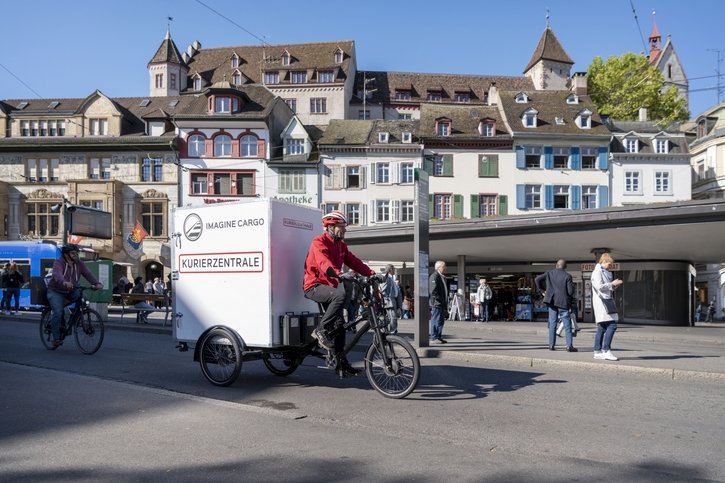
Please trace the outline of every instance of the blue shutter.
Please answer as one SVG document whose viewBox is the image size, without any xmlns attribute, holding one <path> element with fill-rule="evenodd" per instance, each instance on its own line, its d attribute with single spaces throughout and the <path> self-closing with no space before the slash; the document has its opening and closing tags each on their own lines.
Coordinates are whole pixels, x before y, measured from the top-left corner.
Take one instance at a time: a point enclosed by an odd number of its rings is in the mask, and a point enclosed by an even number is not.
<svg viewBox="0 0 725 483">
<path fill-rule="evenodd" d="M 526 165 L 525 156 L 525 150 L 524 146 L 516 146 L 515 151 L 516 149 L 516 167 L 519 169 L 525 169 Z"/>
<path fill-rule="evenodd" d="M 525 190 L 525 185 L 519 183 L 516 187 L 516 203 L 517 209 L 522 209 L 520 210 L 526 209 Z"/>
<path fill-rule="evenodd" d="M 545 209 L 553 209 L 554 201 L 553 197 L 554 193 L 554 189 L 553 185 L 544 185 L 544 205 Z"/>
<path fill-rule="evenodd" d="M 605 185 L 600 185 L 598 188 L 598 207 L 603 208 L 609 206 L 609 187 Z"/>
<path fill-rule="evenodd" d="M 578 147 L 571 147 L 571 161 L 570 166 L 571 164 L 571 169 L 575 170 L 579 170 L 581 169 L 581 165 L 580 148 Z"/>
<path fill-rule="evenodd" d="M 570 188 L 571 201 L 570 206 L 571 204 L 571 209 L 576 210 L 580 209 L 581 205 L 581 186 L 576 185 L 572 185 Z"/>
<path fill-rule="evenodd" d="M 598 160 L 598 168 L 605 171 L 608 170 L 608 148 L 606 147 L 599 147 Z"/>
<path fill-rule="evenodd" d="M 553 156 L 553 147 L 551 146 L 544 146 L 544 168 L 547 169 L 553 169 L 554 162 L 553 161 L 554 157 Z"/>
</svg>

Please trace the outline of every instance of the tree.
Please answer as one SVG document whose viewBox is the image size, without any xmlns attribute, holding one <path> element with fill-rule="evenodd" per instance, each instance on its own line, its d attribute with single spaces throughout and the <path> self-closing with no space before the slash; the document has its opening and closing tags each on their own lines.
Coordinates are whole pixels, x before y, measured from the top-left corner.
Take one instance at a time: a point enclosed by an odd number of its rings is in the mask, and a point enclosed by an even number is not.
<svg viewBox="0 0 725 483">
<path fill-rule="evenodd" d="M 588 93 L 599 112 L 620 120 L 637 120 L 640 107 L 648 108 L 648 119 L 666 125 L 676 121 L 684 121 L 690 118 L 685 99 L 678 97 L 678 89 L 674 86 L 664 87 L 664 78 L 661 72 L 651 65 L 643 54 L 627 53 L 620 56 L 610 56 L 605 63 L 600 57 L 596 57 L 588 70 Z"/>
</svg>

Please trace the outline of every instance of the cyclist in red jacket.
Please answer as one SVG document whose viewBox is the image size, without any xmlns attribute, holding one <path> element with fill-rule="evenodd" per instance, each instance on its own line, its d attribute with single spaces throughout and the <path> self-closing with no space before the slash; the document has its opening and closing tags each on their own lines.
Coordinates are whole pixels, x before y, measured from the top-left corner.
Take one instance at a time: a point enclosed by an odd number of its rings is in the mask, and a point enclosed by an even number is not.
<svg viewBox="0 0 725 483">
<path fill-rule="evenodd" d="M 318 326 L 312 334 L 321 346 L 338 354 L 345 346 L 345 331 L 340 331 L 334 341 L 329 338 L 328 333 L 344 323 L 343 312 L 350 297 L 350 285 L 339 281 L 343 265 L 364 276 L 371 276 L 376 274 L 371 268 L 350 252 L 344 240 L 347 223 L 346 217 L 339 211 L 332 211 L 322 217 L 324 232 L 313 239 L 305 261 L 303 287 L 306 298 L 327 306 Z M 359 370 L 352 367 L 345 357 L 336 357 L 337 361 L 336 369 L 342 377 L 359 374 Z"/>
</svg>

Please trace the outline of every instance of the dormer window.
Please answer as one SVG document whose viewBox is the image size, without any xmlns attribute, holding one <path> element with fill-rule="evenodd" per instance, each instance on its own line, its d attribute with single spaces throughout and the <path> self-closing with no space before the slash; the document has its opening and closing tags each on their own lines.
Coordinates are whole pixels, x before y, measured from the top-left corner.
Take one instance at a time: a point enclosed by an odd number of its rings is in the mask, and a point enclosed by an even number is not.
<svg viewBox="0 0 725 483">
<path fill-rule="evenodd" d="M 578 114 L 576 118 L 576 122 L 578 126 L 582 129 L 591 129 L 591 119 L 592 113 L 589 109 L 585 109 Z"/>
<path fill-rule="evenodd" d="M 630 137 L 625 139 L 624 145 L 626 153 L 637 153 L 639 149 L 639 142 L 637 138 L 633 137 Z"/>
<path fill-rule="evenodd" d="M 232 84 L 238 86 L 242 84 L 242 74 L 237 69 L 232 75 Z"/>
<path fill-rule="evenodd" d="M 324 71 L 319 71 L 318 74 L 318 82 L 321 83 L 333 83 L 335 79 L 334 72 L 331 70 L 326 70 Z"/>
<path fill-rule="evenodd" d="M 667 154 L 669 151 L 669 142 L 667 139 L 659 138 L 654 140 L 654 145 L 655 153 L 660 154 Z"/>
<path fill-rule="evenodd" d="M 529 102 L 529 98 L 528 97 L 525 93 L 521 92 L 520 92 L 516 94 L 515 101 L 517 103 L 527 103 Z"/>
<path fill-rule="evenodd" d="M 409 90 L 399 90 L 399 89 L 395 91 L 395 100 L 408 101 L 412 100 L 411 99 L 411 91 Z"/>
<path fill-rule="evenodd" d="M 277 71 L 269 71 L 264 73 L 264 84 L 268 85 L 271 84 L 278 84 L 279 82 L 279 72 Z"/>
<path fill-rule="evenodd" d="M 289 53 L 290 52 L 285 51 L 282 55 L 282 65 L 286 66 L 290 65 L 291 57 Z"/>
<path fill-rule="evenodd" d="M 436 136 L 450 136 L 451 130 L 451 120 L 440 120 L 436 122 Z"/>
<path fill-rule="evenodd" d="M 213 99 L 213 112 L 216 113 L 227 114 L 239 111 L 239 99 L 235 97 L 221 96 L 214 96 Z"/>
<path fill-rule="evenodd" d="M 335 53 L 335 63 L 340 64 L 343 62 L 344 58 L 344 52 L 340 49 L 338 48 Z"/>
<path fill-rule="evenodd" d="M 491 137 L 495 135 L 495 121 L 488 119 L 486 119 L 479 122 L 479 134 L 484 137 Z"/>
<path fill-rule="evenodd" d="M 201 91 L 201 84 L 202 86 L 201 80 L 201 76 L 197 74 L 193 77 L 193 87 L 192 87 L 194 91 Z"/>
<path fill-rule="evenodd" d="M 702 119 L 697 125 L 697 138 L 700 138 L 705 136 L 707 132 L 706 125 L 706 120 Z"/>
<path fill-rule="evenodd" d="M 402 142 L 405 143 L 411 143 L 412 141 L 412 133 L 410 132 L 403 132 L 402 135 Z"/>
<path fill-rule="evenodd" d="M 379 132 L 378 135 L 378 142 L 381 143 L 388 143 L 389 139 L 389 133 L 387 132 Z"/>
<path fill-rule="evenodd" d="M 428 91 L 427 96 L 427 100 L 431 102 L 441 102 L 442 100 L 442 92 L 440 91 Z"/>
<path fill-rule="evenodd" d="M 537 127 L 538 117 L 538 111 L 532 108 L 525 110 L 522 120 L 524 127 L 533 128 Z"/>
<path fill-rule="evenodd" d="M 470 103 L 471 99 L 471 96 L 469 92 L 456 92 L 455 95 L 455 102 L 460 103 Z"/>
<path fill-rule="evenodd" d="M 239 56 L 235 53 L 234 53 L 231 58 L 231 68 L 234 69 L 238 68 L 239 66 Z"/>
<path fill-rule="evenodd" d="M 555 124 L 558 125 L 565 125 L 564 117 L 558 116 L 556 117 L 555 118 Z"/>
<path fill-rule="evenodd" d="M 571 94 L 569 94 L 566 99 L 567 104 L 579 104 L 579 99 L 577 95 L 573 93 Z"/>
<path fill-rule="evenodd" d="M 307 82 L 307 72 L 305 71 L 293 71 L 291 74 L 291 83 L 296 84 L 302 84 Z"/>
</svg>

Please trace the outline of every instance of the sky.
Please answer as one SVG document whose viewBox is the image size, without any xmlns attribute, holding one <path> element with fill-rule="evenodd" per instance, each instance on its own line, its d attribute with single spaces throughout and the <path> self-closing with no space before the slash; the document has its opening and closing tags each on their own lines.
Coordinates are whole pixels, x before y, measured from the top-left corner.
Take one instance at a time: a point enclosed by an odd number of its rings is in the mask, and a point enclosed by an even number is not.
<svg viewBox="0 0 725 483">
<path fill-rule="evenodd" d="M 725 1 L 719 0 L 541 0 L 508 0 L 496 3 L 479 0 L 449 0 L 444 2 L 425 0 L 368 0 L 364 2 L 323 0 L 277 0 L 273 2 L 242 0 L 48 0 L 2 1 L 0 5 L 3 45 L 0 49 L 0 99 L 83 98 L 98 90 L 110 97 L 141 97 L 149 92 L 147 64 L 163 40 L 168 26 L 181 53 L 196 39 L 205 47 L 297 43 L 342 40 L 355 40 L 358 70 L 517 76 L 521 75 L 548 23 L 575 64 L 571 72 L 586 71 L 593 59 L 631 52 L 643 53 L 653 25 L 653 10 L 664 47 L 668 33 L 690 81 L 690 110 L 692 118 L 725 99 L 725 75 L 719 77 L 722 88 L 718 99 L 718 71 L 725 73 L 725 30 L 721 25 L 725 12 Z"/>
</svg>

